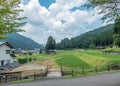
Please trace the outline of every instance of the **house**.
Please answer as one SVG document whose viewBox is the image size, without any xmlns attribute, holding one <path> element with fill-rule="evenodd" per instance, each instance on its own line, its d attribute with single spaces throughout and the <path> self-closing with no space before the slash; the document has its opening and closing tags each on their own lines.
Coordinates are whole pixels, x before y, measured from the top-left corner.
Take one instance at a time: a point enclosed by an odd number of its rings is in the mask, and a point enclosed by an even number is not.
<svg viewBox="0 0 120 86">
<path fill-rule="evenodd" d="M 34 48 L 35 53 L 38 54 L 42 51 L 38 48 Z"/>
<path fill-rule="evenodd" d="M 3 66 L 10 63 L 13 63 L 13 58 L 14 56 L 12 51 L 11 53 L 11 48 L 12 50 L 13 46 L 7 42 L 0 42 L 0 66 Z"/>
</svg>

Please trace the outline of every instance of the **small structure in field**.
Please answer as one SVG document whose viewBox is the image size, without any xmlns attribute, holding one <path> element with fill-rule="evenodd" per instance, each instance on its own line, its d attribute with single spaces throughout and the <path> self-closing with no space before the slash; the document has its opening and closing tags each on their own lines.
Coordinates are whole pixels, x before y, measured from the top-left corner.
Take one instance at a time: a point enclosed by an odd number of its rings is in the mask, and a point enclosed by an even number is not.
<svg viewBox="0 0 120 86">
<path fill-rule="evenodd" d="M 56 51 L 54 50 L 49 50 L 48 49 L 47 54 L 56 54 Z"/>
</svg>

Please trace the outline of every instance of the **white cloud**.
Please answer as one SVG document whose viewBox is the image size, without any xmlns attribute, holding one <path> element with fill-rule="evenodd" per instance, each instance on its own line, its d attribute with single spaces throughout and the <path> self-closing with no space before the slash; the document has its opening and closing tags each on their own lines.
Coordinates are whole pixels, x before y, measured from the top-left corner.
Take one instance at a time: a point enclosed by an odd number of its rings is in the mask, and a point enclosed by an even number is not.
<svg viewBox="0 0 120 86">
<path fill-rule="evenodd" d="M 22 16 L 26 16 L 27 18 L 28 24 L 25 25 L 22 29 L 26 30 L 26 32 L 19 34 L 22 34 L 33 39 L 39 43 L 45 43 L 48 37 L 48 36 L 52 35 L 57 41 L 59 41 L 64 38 L 67 37 L 71 37 L 79 35 L 79 34 L 84 32 L 88 30 L 84 28 L 85 24 L 91 24 L 99 18 L 102 16 L 98 15 L 94 15 L 93 17 L 93 13 L 97 12 L 97 10 L 96 9 L 91 11 L 85 11 L 77 9 L 75 11 L 71 11 L 69 10 L 75 7 L 79 7 L 84 4 L 86 0 L 56 0 L 56 3 L 51 4 L 51 5 L 48 9 L 44 7 L 39 4 L 38 0 L 30 0 L 28 4 L 21 4 L 21 8 L 24 9 L 24 13 L 23 11 Z M 64 23 L 61 21 L 65 21 Z"/>
</svg>

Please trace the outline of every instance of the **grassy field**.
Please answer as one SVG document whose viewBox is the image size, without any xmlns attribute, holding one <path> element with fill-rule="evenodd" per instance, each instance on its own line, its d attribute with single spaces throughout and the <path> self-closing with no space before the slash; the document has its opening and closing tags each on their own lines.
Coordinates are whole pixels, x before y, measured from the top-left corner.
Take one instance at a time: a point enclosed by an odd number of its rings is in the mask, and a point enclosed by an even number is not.
<svg viewBox="0 0 120 86">
<path fill-rule="evenodd" d="M 28 56 L 30 55 L 26 55 L 17 57 L 17 59 L 22 58 L 36 58 L 37 60 L 30 63 L 35 63 L 47 65 L 57 68 L 59 68 L 59 66 L 63 66 L 71 68 L 79 67 L 80 68 L 91 68 L 96 66 L 100 66 L 100 67 L 104 66 L 108 64 L 120 64 L 120 55 L 113 55 L 107 54 L 103 54 L 98 50 L 85 50 L 78 49 L 74 50 L 62 51 L 57 51 L 57 54 L 53 55 L 48 55 L 44 53 L 42 54 L 35 54 Z"/>
</svg>

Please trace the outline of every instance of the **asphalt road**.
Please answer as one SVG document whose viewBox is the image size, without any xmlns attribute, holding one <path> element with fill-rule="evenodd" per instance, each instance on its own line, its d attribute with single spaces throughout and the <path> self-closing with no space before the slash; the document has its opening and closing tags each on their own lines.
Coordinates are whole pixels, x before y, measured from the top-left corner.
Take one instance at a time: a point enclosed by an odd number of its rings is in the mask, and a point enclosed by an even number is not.
<svg viewBox="0 0 120 86">
<path fill-rule="evenodd" d="M 120 72 L 118 73 L 103 74 L 99 75 L 91 76 L 81 77 L 83 78 L 70 79 L 50 79 L 46 80 L 38 81 L 23 83 L 9 84 L 4 85 L 0 85 L 1 86 L 120 86 Z"/>
</svg>

